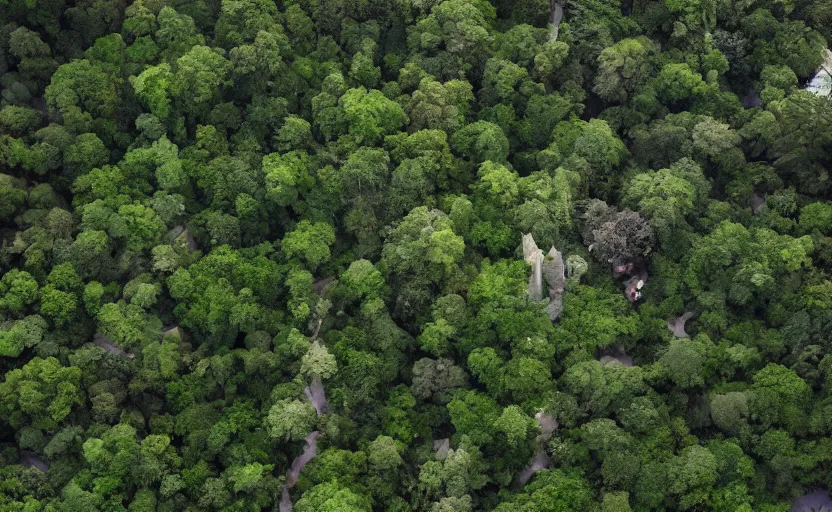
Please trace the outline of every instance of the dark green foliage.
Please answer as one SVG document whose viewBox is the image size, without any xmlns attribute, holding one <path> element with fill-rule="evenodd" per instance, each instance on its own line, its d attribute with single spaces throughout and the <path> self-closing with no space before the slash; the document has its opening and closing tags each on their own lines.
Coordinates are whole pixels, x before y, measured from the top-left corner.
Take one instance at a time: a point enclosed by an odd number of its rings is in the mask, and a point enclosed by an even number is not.
<svg viewBox="0 0 832 512">
<path fill-rule="evenodd" d="M 0 510 L 18 512 L 250 512 L 294 508 L 297 512 L 662 511 L 770 512 L 787 510 L 795 496 L 832 483 L 832 201 L 832 104 L 828 97 L 804 89 L 826 57 L 832 12 L 830 0 L 517 0 L 300 0 L 280 3 L 267 0 L 0 0 Z M 523 234 L 563 255 L 564 270 L 544 259 L 541 274 L 554 293 L 534 293 L 536 256 L 522 255 Z"/>
</svg>

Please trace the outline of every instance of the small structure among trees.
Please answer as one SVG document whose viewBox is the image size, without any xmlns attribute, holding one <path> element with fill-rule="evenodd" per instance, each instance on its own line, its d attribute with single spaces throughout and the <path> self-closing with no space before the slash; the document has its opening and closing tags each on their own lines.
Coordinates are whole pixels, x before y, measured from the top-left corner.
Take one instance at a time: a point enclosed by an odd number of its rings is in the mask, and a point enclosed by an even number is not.
<svg viewBox="0 0 832 512">
<path fill-rule="evenodd" d="M 531 234 L 525 234 L 523 238 L 523 251 L 525 261 L 532 266 L 532 270 L 529 281 L 528 294 L 531 299 L 537 301 L 543 300 L 543 280 L 548 285 L 549 303 L 546 309 L 551 320 L 555 321 L 561 316 L 563 308 L 563 297 L 566 281 L 566 268 L 562 254 L 553 245 L 544 258 L 541 248 L 540 250 Z"/>
</svg>

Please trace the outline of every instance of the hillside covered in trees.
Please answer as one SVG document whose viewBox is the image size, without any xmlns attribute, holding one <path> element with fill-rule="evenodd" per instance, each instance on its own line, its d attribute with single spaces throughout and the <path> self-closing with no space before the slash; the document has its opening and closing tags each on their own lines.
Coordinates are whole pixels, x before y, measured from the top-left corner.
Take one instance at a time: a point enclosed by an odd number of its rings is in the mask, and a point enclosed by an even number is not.
<svg viewBox="0 0 832 512">
<path fill-rule="evenodd" d="M 832 0 L 240 0 L 0 0 L 0 509 L 4 512 L 498 512 L 637 511 L 781 512 L 823 502 L 832 482 L 832 104 L 816 74 L 832 37 Z"/>
</svg>

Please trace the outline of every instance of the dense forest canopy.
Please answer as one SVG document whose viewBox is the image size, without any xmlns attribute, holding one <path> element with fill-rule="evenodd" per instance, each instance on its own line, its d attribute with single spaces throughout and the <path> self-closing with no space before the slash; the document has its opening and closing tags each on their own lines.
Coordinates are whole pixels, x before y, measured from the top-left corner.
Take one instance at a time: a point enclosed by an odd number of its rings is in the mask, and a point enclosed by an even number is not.
<svg viewBox="0 0 832 512">
<path fill-rule="evenodd" d="M 823 504 L 832 483 L 832 106 L 818 68 L 828 59 L 827 41 L 832 40 L 832 0 L 302 0 L 0 0 L 0 510 L 12 512 L 288 512 L 472 512 L 659 511 L 782 512 Z"/>
</svg>

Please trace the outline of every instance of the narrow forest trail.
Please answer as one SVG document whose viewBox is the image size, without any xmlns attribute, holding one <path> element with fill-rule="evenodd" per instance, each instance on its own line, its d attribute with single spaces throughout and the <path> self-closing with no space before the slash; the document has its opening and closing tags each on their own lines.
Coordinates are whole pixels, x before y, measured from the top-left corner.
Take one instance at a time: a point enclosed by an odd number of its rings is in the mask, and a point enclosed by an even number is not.
<svg viewBox="0 0 832 512">
<path fill-rule="evenodd" d="M 305 445 L 301 454 L 294 459 L 283 486 L 279 503 L 279 512 L 292 512 L 293 507 L 289 490 L 296 484 L 300 473 L 307 463 L 311 461 L 317 454 L 317 439 L 321 433 L 316 430 L 309 433 L 305 439 Z M 328 402 L 322 382 L 316 378 L 312 382 L 303 392 L 315 409 L 319 417 L 324 412 L 328 406 Z"/>
<path fill-rule="evenodd" d="M 827 49 L 825 59 L 806 87 L 806 90 L 823 96 L 829 96 L 832 91 L 832 50 Z"/>
<path fill-rule="evenodd" d="M 564 13 L 563 8 L 562 2 L 555 0 L 551 0 L 550 4 L 551 6 L 551 16 L 550 21 L 552 26 L 549 39 L 551 41 L 556 41 L 558 37 L 559 26 L 563 18 Z"/>
</svg>

